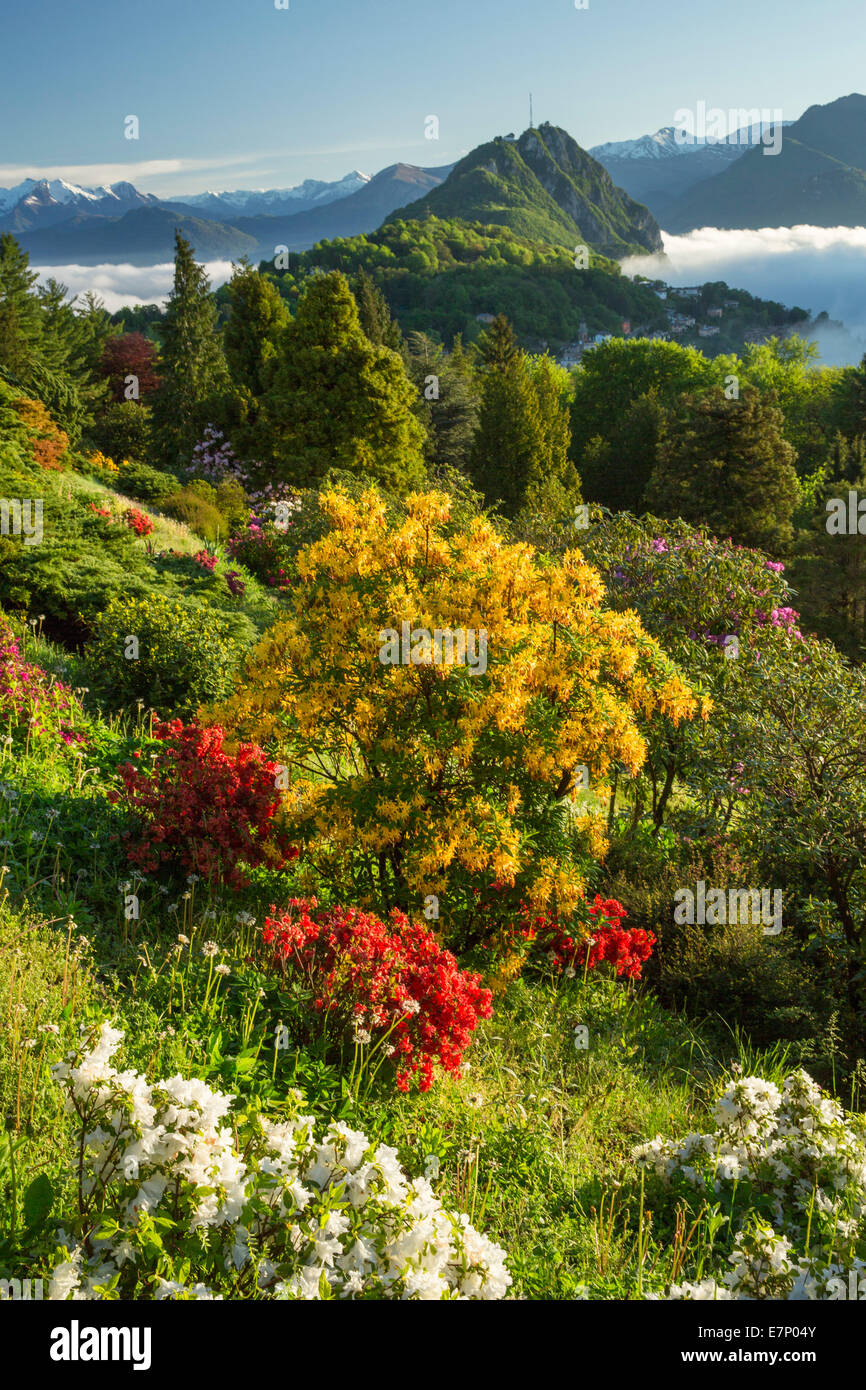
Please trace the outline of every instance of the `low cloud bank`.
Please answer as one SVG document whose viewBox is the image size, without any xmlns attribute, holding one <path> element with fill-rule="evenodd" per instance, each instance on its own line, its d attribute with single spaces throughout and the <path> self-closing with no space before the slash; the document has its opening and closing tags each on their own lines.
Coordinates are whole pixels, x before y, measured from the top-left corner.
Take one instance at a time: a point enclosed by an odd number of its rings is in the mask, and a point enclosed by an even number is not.
<svg viewBox="0 0 866 1390">
<path fill-rule="evenodd" d="M 163 305 L 173 284 L 174 268 L 172 261 L 148 266 L 107 263 L 89 266 L 75 264 L 34 266 L 42 283 L 53 277 L 68 287 L 71 294 L 76 295 L 91 290 L 101 297 L 108 311 L 113 313 L 122 307 L 156 303 Z M 206 262 L 206 269 L 214 289 L 228 280 L 232 272 L 232 263 L 228 261 Z"/>
<path fill-rule="evenodd" d="M 735 230 L 703 228 L 679 237 L 663 233 L 664 255 L 632 258 L 623 264 L 624 273 L 657 276 L 674 285 L 689 285 L 722 279 L 733 287 L 743 288 L 760 297 L 807 309 L 814 316 L 825 310 L 832 320 L 843 322 L 848 333 L 828 328 L 815 333 L 825 362 L 856 362 L 866 349 L 866 227 L 825 228 L 803 225 L 796 227 Z"/>
<path fill-rule="evenodd" d="M 819 328 L 815 334 L 824 362 L 839 364 L 859 361 L 866 349 L 866 227 L 821 228 L 806 226 L 756 230 L 701 229 L 680 237 L 664 234 L 664 255 L 633 258 L 623 263 L 624 273 L 657 276 L 674 285 L 689 285 L 717 279 L 765 298 L 806 309 L 814 316 L 826 310 L 831 320 L 843 322 L 844 328 Z M 74 295 L 91 289 L 100 295 L 111 313 L 129 304 L 164 303 L 173 280 L 173 264 L 168 262 L 147 266 L 120 264 L 35 266 L 42 282 L 52 276 L 68 286 Z M 232 267 L 230 261 L 214 261 L 205 266 L 214 288 L 230 278 Z"/>
</svg>

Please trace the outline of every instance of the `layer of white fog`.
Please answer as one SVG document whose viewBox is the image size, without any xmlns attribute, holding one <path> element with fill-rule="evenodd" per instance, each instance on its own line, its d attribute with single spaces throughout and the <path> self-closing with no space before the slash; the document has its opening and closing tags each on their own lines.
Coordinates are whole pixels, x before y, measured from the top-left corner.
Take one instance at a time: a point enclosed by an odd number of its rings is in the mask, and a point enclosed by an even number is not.
<svg viewBox="0 0 866 1390">
<path fill-rule="evenodd" d="M 766 299 L 807 309 L 814 318 L 823 311 L 843 327 L 819 327 L 816 334 L 822 361 L 831 365 L 858 362 L 866 349 L 866 227 L 825 228 L 803 225 L 790 228 L 767 228 L 759 230 L 724 230 L 706 227 L 683 236 L 663 235 L 665 254 L 650 258 L 634 258 L 623 263 L 624 273 L 656 276 L 673 285 L 692 285 L 721 280 Z"/>
<path fill-rule="evenodd" d="M 854 363 L 866 353 L 866 227 L 829 229 L 807 226 L 755 231 L 706 228 L 681 236 L 664 235 L 665 255 L 632 259 L 623 263 L 624 273 L 656 276 L 674 285 L 691 285 L 720 280 L 761 297 L 808 310 L 814 318 L 824 310 L 835 323 L 816 330 L 822 361 L 831 364 Z M 125 264 L 35 266 L 42 281 L 52 276 L 65 284 L 74 295 L 91 289 L 100 295 L 110 313 L 124 306 L 164 302 L 172 284 L 173 266 L 168 262 L 144 267 Z M 219 261 L 206 265 L 214 288 L 225 282 L 231 274 L 231 262 Z"/>
</svg>

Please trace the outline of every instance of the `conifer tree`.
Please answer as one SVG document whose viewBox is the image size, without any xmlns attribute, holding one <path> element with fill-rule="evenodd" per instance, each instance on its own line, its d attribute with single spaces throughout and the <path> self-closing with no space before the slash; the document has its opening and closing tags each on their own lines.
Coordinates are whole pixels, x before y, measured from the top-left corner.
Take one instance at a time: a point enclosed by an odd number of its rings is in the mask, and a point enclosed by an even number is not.
<svg viewBox="0 0 866 1390">
<path fill-rule="evenodd" d="M 478 348 L 481 359 L 485 366 L 497 370 L 503 370 L 511 362 L 518 352 L 518 344 L 511 323 L 504 314 L 498 314 L 488 328 L 481 336 L 478 342 Z"/>
<path fill-rule="evenodd" d="M 228 389 L 228 375 L 217 323 L 217 311 L 205 269 L 195 261 L 193 246 L 177 231 L 174 283 L 162 325 L 161 386 L 154 399 L 154 423 L 157 448 L 165 462 L 173 465 L 187 462 L 217 398 Z"/>
<path fill-rule="evenodd" d="M 372 345 L 361 326 L 357 307 L 345 277 L 339 271 L 311 276 L 299 305 L 297 315 L 282 334 L 279 355 L 270 385 L 262 400 L 262 413 L 256 433 L 256 456 L 270 461 L 272 474 L 297 486 L 315 486 L 333 469 L 372 476 L 393 491 L 404 492 L 419 485 L 424 478 L 423 460 L 424 430 L 412 412 L 417 398 L 400 357 L 388 347 Z"/>
<path fill-rule="evenodd" d="M 807 480 L 812 501 L 808 526 L 798 537 L 798 557 L 795 563 L 793 581 L 798 597 L 798 606 L 806 623 L 823 637 L 828 638 L 850 658 L 862 662 L 866 653 L 866 552 L 860 526 L 866 533 L 866 441 L 862 436 L 850 441 L 837 434 L 827 465 L 814 479 Z M 833 523 L 831 511 L 840 511 L 845 522 L 841 528 Z M 852 512 L 856 517 L 856 529 L 851 530 Z M 857 501 L 852 509 L 852 492 Z M 828 503 L 836 504 L 828 512 Z M 858 511 L 863 502 L 864 514 Z"/>
<path fill-rule="evenodd" d="M 266 386 L 269 371 L 277 355 L 280 334 L 290 320 L 288 308 L 272 281 L 262 274 L 244 258 L 234 266 L 232 277 L 228 284 L 229 314 L 224 333 L 225 356 L 232 380 L 237 387 L 244 388 L 255 398 L 260 397 Z"/>
<path fill-rule="evenodd" d="M 780 410 L 753 388 L 747 388 L 738 399 L 728 399 L 721 388 L 701 397 L 685 397 L 680 415 L 670 421 L 667 433 L 659 446 L 657 464 L 646 490 L 646 508 L 661 515 L 707 526 L 722 538 L 731 537 L 736 543 L 763 549 L 774 555 L 787 553 L 793 540 L 792 515 L 799 496 L 794 450 L 783 437 L 784 420 Z"/>
<path fill-rule="evenodd" d="M 31 362 L 42 334 L 42 310 L 35 288 L 39 276 L 29 268 L 29 256 L 10 233 L 0 235 L 0 366 L 18 376 L 23 375 Z"/>
<path fill-rule="evenodd" d="M 351 279 L 350 286 L 357 305 L 361 327 L 372 345 L 388 347 L 407 359 L 406 344 L 399 326 L 392 316 L 385 295 L 366 270 L 361 269 Z"/>
<path fill-rule="evenodd" d="M 425 334 L 416 332 L 409 335 L 408 345 L 410 374 L 419 392 L 419 416 L 427 431 L 425 458 L 430 467 L 444 474 L 451 468 L 466 473 L 478 418 L 479 399 L 467 358 L 458 342 L 455 351 L 448 353 Z"/>
<path fill-rule="evenodd" d="M 500 365 L 492 366 L 483 374 L 478 428 L 473 445 L 470 464 L 471 475 L 489 503 L 499 502 L 508 516 L 515 516 L 524 506 L 532 512 L 565 515 L 580 498 L 579 478 L 569 458 L 570 435 L 567 396 L 568 375 L 547 356 L 533 358 L 519 350 L 499 352 L 499 348 L 507 346 L 507 335 L 498 338 L 497 358 Z"/>
</svg>

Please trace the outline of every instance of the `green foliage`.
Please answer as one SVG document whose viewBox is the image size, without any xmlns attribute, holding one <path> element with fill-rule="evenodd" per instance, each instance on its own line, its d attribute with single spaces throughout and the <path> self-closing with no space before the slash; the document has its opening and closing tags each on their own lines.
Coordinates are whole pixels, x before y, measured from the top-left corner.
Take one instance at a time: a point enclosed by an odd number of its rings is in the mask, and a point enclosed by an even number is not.
<svg viewBox="0 0 866 1390">
<path fill-rule="evenodd" d="M 142 598 L 114 597 L 95 623 L 95 635 L 88 652 L 99 687 L 110 705 L 130 707 L 140 700 L 163 716 L 190 717 L 202 705 L 226 695 L 242 650 L 232 635 L 230 623 L 221 615 L 209 608 L 151 594 Z M 129 638 L 137 639 L 137 655 L 129 655 L 135 648 Z"/>
<path fill-rule="evenodd" d="M 806 482 L 809 490 L 800 510 L 804 513 L 793 570 L 793 579 L 803 617 L 811 629 L 832 641 L 850 660 L 861 661 L 866 650 L 866 558 L 859 529 L 848 535 L 848 514 L 852 492 L 858 507 L 866 496 L 866 441 L 862 436 L 849 441 L 839 434 L 825 466 Z M 838 534 L 827 509 L 833 501 L 842 504 L 845 517 L 845 532 Z"/>
<path fill-rule="evenodd" d="M 793 539 L 792 516 L 799 496 L 794 452 L 783 436 L 783 419 L 778 407 L 768 403 L 755 388 L 747 388 L 738 399 L 729 399 L 721 388 L 700 397 L 688 397 L 678 418 L 669 424 L 646 495 L 646 505 L 662 515 L 709 526 L 718 535 L 780 555 L 789 550 Z"/>
<path fill-rule="evenodd" d="M 221 537 L 225 538 L 228 527 L 222 514 L 215 504 L 197 490 L 192 484 L 172 492 L 161 500 L 161 508 L 165 513 L 184 523 L 206 540 L 215 541 Z"/>
<path fill-rule="evenodd" d="M 142 464 L 149 454 L 152 440 L 152 412 L 150 407 L 144 403 L 132 401 L 108 402 L 88 430 L 88 437 L 95 447 L 116 461 L 127 460 Z"/>
<path fill-rule="evenodd" d="M 501 366 L 491 365 L 482 377 L 479 420 L 469 464 L 471 475 L 489 503 L 500 502 L 507 516 L 515 516 L 522 508 L 532 514 L 568 515 L 580 498 L 580 483 L 568 453 L 570 440 L 568 402 L 569 376 L 547 356 L 531 357 L 521 352 L 503 355 Z"/>
<path fill-rule="evenodd" d="M 361 328 L 357 309 L 344 275 L 330 274 L 311 277 L 293 322 L 285 329 L 271 385 L 261 401 L 263 415 L 257 430 L 258 456 L 273 461 L 267 475 L 303 488 L 320 482 L 331 467 L 371 475 L 389 488 L 408 490 L 423 480 L 423 431 L 412 412 L 414 393 L 400 357 L 389 349 L 372 345 Z"/>
<path fill-rule="evenodd" d="M 362 330 L 373 346 L 389 348 L 406 358 L 406 345 L 398 324 L 393 319 L 384 294 L 367 270 L 361 269 L 348 281 L 357 305 Z"/>
<path fill-rule="evenodd" d="M 643 508 L 646 486 L 658 460 L 658 446 L 667 413 L 675 407 L 684 393 L 703 391 L 720 378 L 716 368 L 696 349 L 665 341 L 612 339 L 585 352 L 575 376 L 572 409 L 572 457 L 580 476 L 586 498 L 611 508 L 640 512 Z"/>
<path fill-rule="evenodd" d="M 477 315 L 499 311 L 507 315 L 524 344 L 564 344 L 576 339 L 584 321 L 592 332 L 620 332 L 623 318 L 652 329 L 666 325 L 663 309 L 654 291 L 621 275 L 617 263 L 592 254 L 589 268 L 577 273 L 572 252 L 519 235 L 507 228 L 429 216 L 421 220 L 389 220 L 377 232 L 325 242 L 297 257 L 298 265 L 279 275 L 278 287 L 293 307 L 307 278 L 321 269 L 338 269 L 351 276 L 365 269 L 384 293 L 389 307 L 405 335 L 414 330 L 437 336 L 448 344 L 461 335 L 468 344 L 481 333 Z"/>
<path fill-rule="evenodd" d="M 459 343 L 450 354 L 424 334 L 412 333 L 409 338 L 409 373 L 419 392 L 419 416 L 426 430 L 425 457 L 429 470 L 468 470 L 468 461 L 478 420 L 479 397 L 474 373 Z"/>
<path fill-rule="evenodd" d="M 125 458 L 117 477 L 117 484 L 119 491 L 130 496 L 159 506 L 170 496 L 178 492 L 179 480 L 175 475 L 148 465 Z"/>
<path fill-rule="evenodd" d="M 278 350 L 279 337 L 289 320 L 289 313 L 272 280 L 243 260 L 235 268 L 227 287 L 228 315 L 223 336 L 227 365 L 235 386 L 247 389 L 253 398 L 258 398 L 264 390 Z"/>
<path fill-rule="evenodd" d="M 205 270 L 194 261 L 193 248 L 178 231 L 175 238 L 176 246 L 174 283 L 161 328 L 162 349 L 161 384 L 153 399 L 153 420 L 156 445 L 163 461 L 169 466 L 188 463 L 203 426 L 210 417 L 208 403 L 228 385 L 228 379 L 220 335 L 217 330 L 217 312 Z"/>
</svg>

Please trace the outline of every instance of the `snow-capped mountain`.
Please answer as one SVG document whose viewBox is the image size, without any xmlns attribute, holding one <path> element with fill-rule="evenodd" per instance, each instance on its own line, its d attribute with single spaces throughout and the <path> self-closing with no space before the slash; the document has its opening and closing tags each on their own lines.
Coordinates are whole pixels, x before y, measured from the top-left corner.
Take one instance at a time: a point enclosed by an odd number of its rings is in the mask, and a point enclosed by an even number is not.
<svg viewBox="0 0 866 1390">
<path fill-rule="evenodd" d="M 159 201 L 151 195 L 139 193 L 129 182 L 119 182 L 113 185 L 90 187 L 75 185 L 63 179 L 41 180 L 30 178 L 10 188 L 0 188 L 0 213 L 10 212 L 18 203 L 35 195 L 43 201 L 51 200 L 61 205 L 80 204 L 86 206 L 105 200 L 118 205 Z"/>
<path fill-rule="evenodd" d="M 41 190 L 44 196 L 61 205 L 72 203 L 92 203 L 110 194 L 109 187 L 87 188 L 70 183 L 63 179 L 43 180 L 30 178 L 8 189 L 0 188 L 0 213 L 11 211 L 19 202 L 29 197 L 37 190 Z"/>
<path fill-rule="evenodd" d="M 761 126 L 744 127 L 717 141 L 691 136 L 672 125 L 633 140 L 607 142 L 592 148 L 589 152 L 608 172 L 616 184 L 626 190 L 634 199 L 647 205 L 663 225 L 666 209 L 703 181 L 723 172 L 761 140 Z"/>
<path fill-rule="evenodd" d="M 204 216 L 222 218 L 242 216 L 278 215 L 304 211 L 331 203 L 356 192 L 370 182 L 370 176 L 354 169 L 342 179 L 330 182 L 309 178 L 298 185 L 281 189 L 211 191 L 163 200 L 166 205 L 178 204 L 197 210 Z"/>
<path fill-rule="evenodd" d="M 140 192 L 129 182 L 119 182 L 109 186 L 87 187 L 72 184 L 63 179 L 39 180 L 30 178 L 13 187 L 0 190 L 0 230 L 16 232 L 53 225 L 80 215 L 98 217 L 117 217 L 132 209 L 159 204 L 159 200 L 152 195 Z"/>
<path fill-rule="evenodd" d="M 716 151 L 721 162 L 730 162 L 750 146 L 759 142 L 761 133 L 760 124 L 738 130 L 719 140 L 709 140 L 690 135 L 673 126 L 663 127 L 651 135 L 646 135 L 633 140 L 608 142 L 592 148 L 589 152 L 601 162 L 608 159 L 644 161 L 648 159 L 659 160 Z"/>
</svg>

